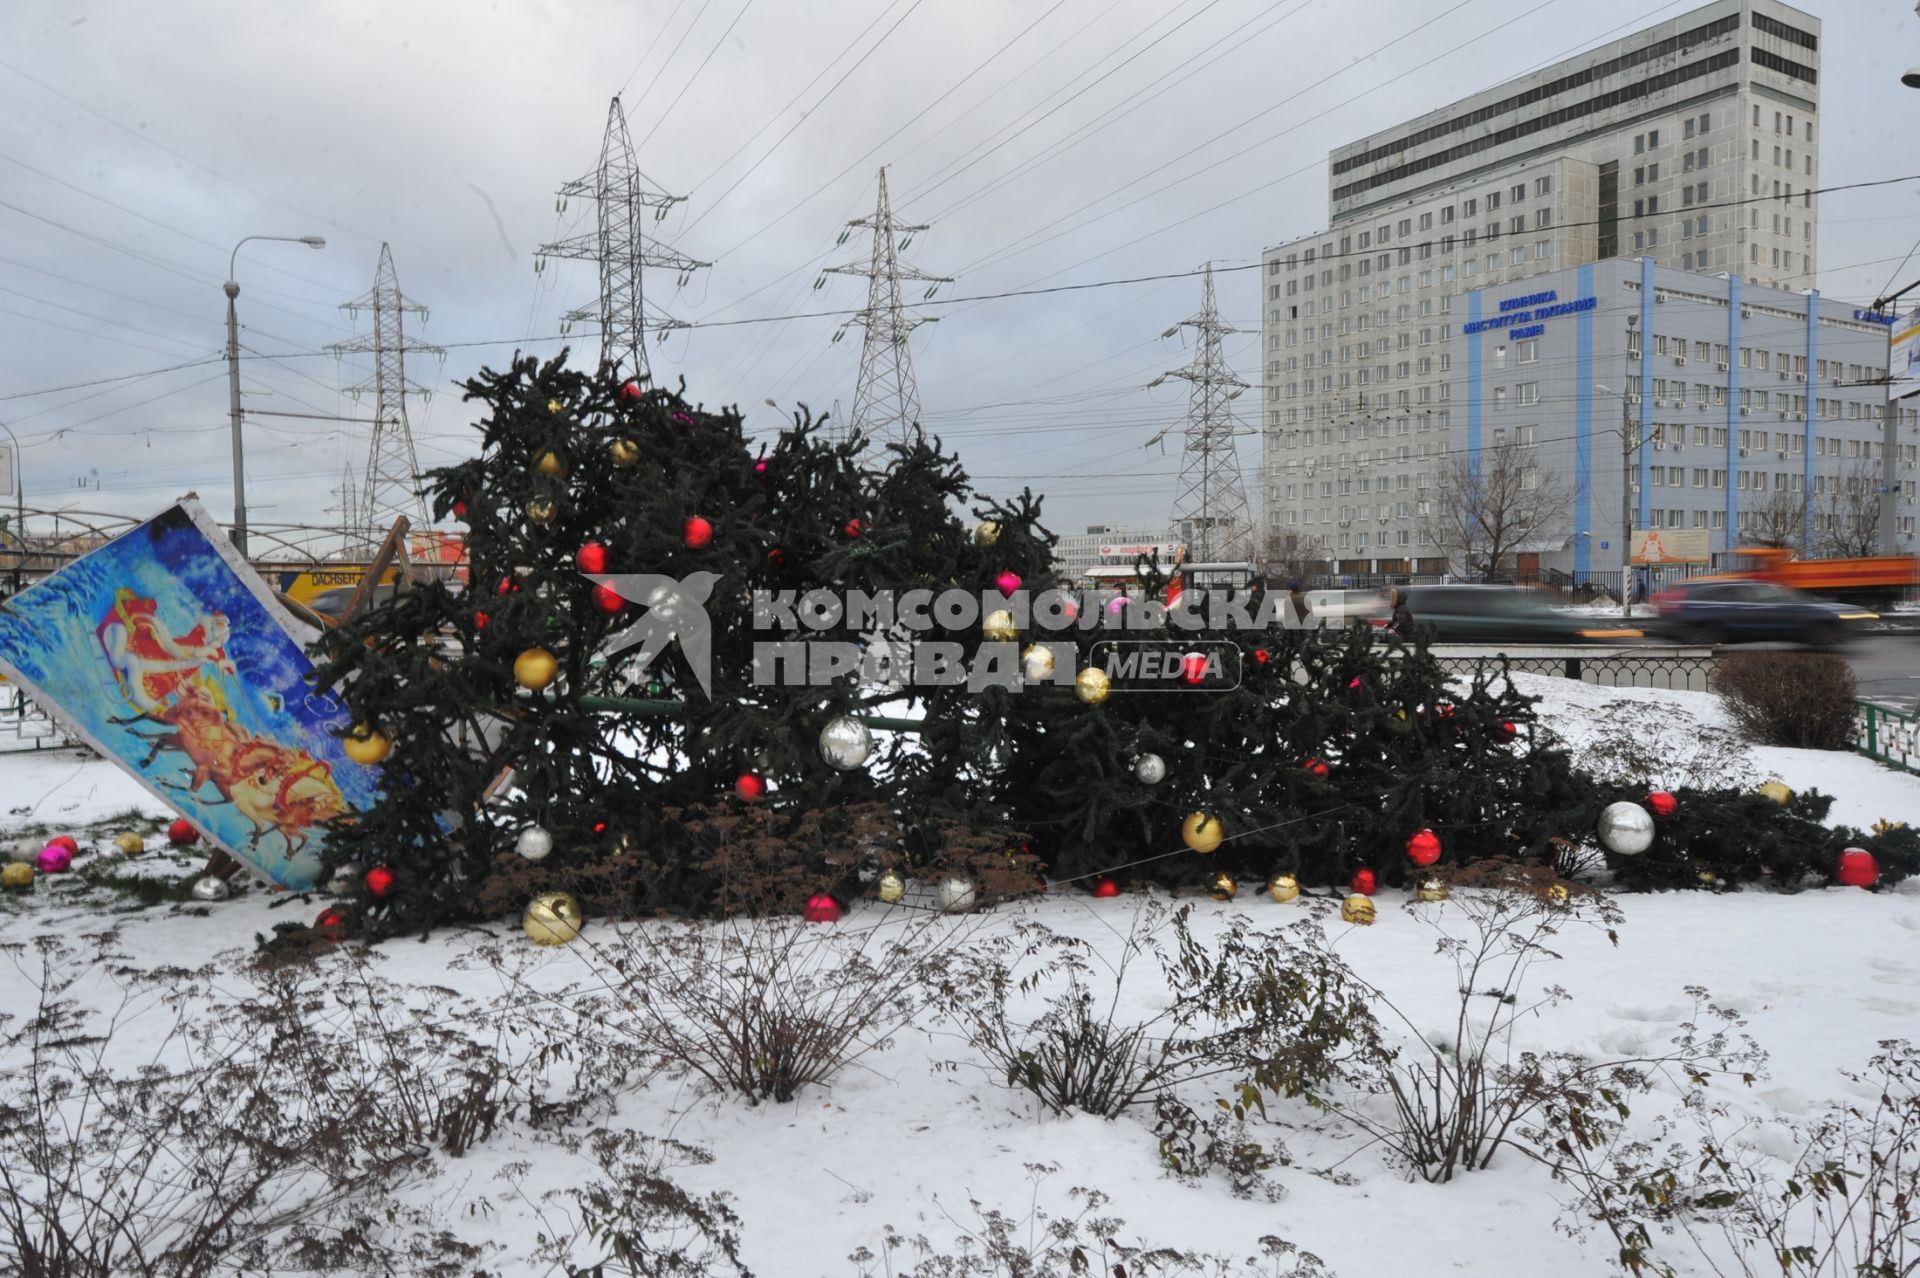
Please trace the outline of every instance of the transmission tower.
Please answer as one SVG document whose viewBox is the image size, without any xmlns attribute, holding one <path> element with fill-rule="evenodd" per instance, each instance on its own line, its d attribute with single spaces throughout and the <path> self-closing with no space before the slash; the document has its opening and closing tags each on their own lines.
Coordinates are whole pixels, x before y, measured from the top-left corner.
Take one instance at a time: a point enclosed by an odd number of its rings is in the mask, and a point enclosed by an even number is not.
<svg viewBox="0 0 1920 1278">
<path fill-rule="evenodd" d="M 854 228 L 873 231 L 871 253 L 866 260 L 828 268 L 826 273 L 864 276 L 870 282 L 867 305 L 848 321 L 848 326 L 861 326 L 865 334 L 850 428 L 863 434 L 871 449 L 906 442 L 918 424 L 921 410 L 909 343 L 910 332 L 933 319 L 904 309 L 900 290 L 903 280 L 928 284 L 923 297 L 931 298 L 940 284 L 951 282 L 950 277 L 932 276 L 900 262 L 899 252 L 908 246 L 914 234 L 927 230 L 929 226 L 905 224 L 894 219 L 888 193 L 886 168 L 880 168 L 877 205 L 874 215 L 850 222 L 840 241 L 844 243 Z"/>
<path fill-rule="evenodd" d="M 1189 381 L 1191 389 L 1185 422 L 1179 485 L 1173 508 L 1173 522 L 1185 535 L 1191 562 L 1240 561 L 1251 557 L 1249 504 L 1244 490 L 1235 439 L 1246 432 L 1235 423 L 1231 402 L 1249 386 L 1228 368 L 1222 352 L 1222 337 L 1237 331 L 1219 319 L 1210 262 L 1205 269 L 1202 308 L 1197 315 L 1165 331 L 1169 337 L 1182 328 L 1193 328 L 1198 338 L 1193 361 L 1182 369 L 1167 371 L 1148 385 L 1156 386 L 1170 378 Z"/>
<path fill-rule="evenodd" d="M 403 319 L 409 312 L 424 318 L 427 308 L 406 298 L 400 290 L 389 246 L 383 242 L 373 287 L 367 293 L 343 306 L 354 318 L 364 308 L 373 313 L 373 332 L 329 347 L 338 354 L 371 352 L 374 358 L 374 377 L 348 389 L 356 398 L 370 389 L 374 394 L 373 432 L 364 478 L 358 494 L 358 515 L 348 520 L 350 528 L 357 527 L 362 553 L 370 553 L 396 518 L 404 514 L 415 528 L 424 529 L 431 523 L 419 485 L 419 469 L 406 413 L 407 395 L 429 393 L 405 377 L 405 356 L 410 353 L 446 354 L 443 348 L 409 339 L 403 331 Z"/>
<path fill-rule="evenodd" d="M 640 379 L 651 374 L 644 338 L 650 329 L 663 340 L 667 331 L 684 325 L 663 315 L 649 318 L 644 306 L 643 267 L 675 270 L 683 286 L 692 271 L 710 265 L 685 256 L 648 237 L 642 230 L 646 210 L 652 209 L 652 221 L 660 221 L 672 206 L 686 198 L 664 194 L 639 169 L 618 95 L 611 102 L 599 162 L 592 172 L 559 188 L 559 209 L 571 198 L 594 200 L 598 220 L 594 230 L 538 248 L 536 270 L 550 257 L 595 260 L 599 269 L 599 293 L 595 302 L 567 313 L 562 322 L 598 321 L 602 338 L 602 361 Z"/>
<path fill-rule="evenodd" d="M 342 557 L 349 561 L 371 555 L 373 548 L 366 545 L 364 530 L 360 524 L 362 513 L 359 507 L 358 493 L 351 464 L 343 465 L 340 486 L 334 490 L 338 504 L 327 508 L 326 513 L 338 515 L 342 534 Z"/>
</svg>

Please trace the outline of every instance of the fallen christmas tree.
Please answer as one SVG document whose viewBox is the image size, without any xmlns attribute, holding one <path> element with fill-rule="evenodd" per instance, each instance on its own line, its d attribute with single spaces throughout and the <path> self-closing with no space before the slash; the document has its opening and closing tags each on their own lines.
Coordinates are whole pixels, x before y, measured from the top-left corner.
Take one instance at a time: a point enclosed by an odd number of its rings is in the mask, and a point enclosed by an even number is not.
<svg viewBox="0 0 1920 1278">
<path fill-rule="evenodd" d="M 484 407 L 480 456 L 431 475 L 434 513 L 467 523 L 468 589 L 426 582 L 324 637 L 318 683 L 340 689 L 360 722 L 356 750 L 385 760 L 381 801 L 329 840 L 325 870 L 354 900 L 331 924 L 379 936 L 511 911 L 546 892 L 571 892 L 588 912 L 706 914 L 750 908 L 832 913 L 863 891 L 896 897 L 901 876 L 975 886 L 972 901 L 1037 889 L 1035 875 L 1089 886 L 1112 877 L 1231 893 L 1239 882 L 1408 884 L 1430 866 L 1519 857 L 1575 869 L 1602 809 L 1629 796 L 1594 782 L 1542 733 L 1534 704 L 1494 667 L 1457 681 L 1424 646 L 1368 631 L 1294 629 L 1255 585 L 1238 613 L 1202 589 L 1165 608 L 1175 589 L 1155 562 L 1141 563 L 1138 598 L 1122 603 L 1060 591 L 1038 498 L 981 499 L 955 458 L 923 439 L 868 460 L 858 439 L 836 441 L 803 413 L 764 447 L 754 445 L 737 410 L 707 411 L 674 392 L 568 368 L 564 357 L 480 373 L 466 391 Z M 1734 863 L 1773 865 L 1782 881 L 1819 868 L 1858 832 L 1825 832 L 1811 817 L 1710 792 L 1690 796 L 1655 859 L 1607 853 L 1623 883 L 1660 888 L 1755 878 Z M 851 598 L 947 597 L 977 598 L 980 610 L 938 630 L 949 681 L 929 680 L 917 657 L 925 635 L 844 604 Z M 1183 674 L 1173 689 L 1146 693 L 1108 676 L 1115 643 L 1170 658 Z M 1912 835 L 1875 835 L 1888 878 L 1916 870 Z"/>
</svg>

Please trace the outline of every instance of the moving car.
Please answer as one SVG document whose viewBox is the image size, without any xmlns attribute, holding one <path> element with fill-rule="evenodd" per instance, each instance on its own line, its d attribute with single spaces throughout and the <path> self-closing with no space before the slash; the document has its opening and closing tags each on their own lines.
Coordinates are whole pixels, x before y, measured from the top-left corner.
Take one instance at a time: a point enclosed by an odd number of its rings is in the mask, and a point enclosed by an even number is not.
<svg viewBox="0 0 1920 1278">
<path fill-rule="evenodd" d="M 1658 632 L 1685 642 L 1785 641 L 1829 645 L 1846 640 L 1851 623 L 1877 619 L 1877 614 L 1846 605 L 1827 602 L 1769 581 L 1710 579 L 1681 583 L 1652 595 Z"/>
<path fill-rule="evenodd" d="M 1309 611 L 1307 623 L 1310 627 L 1343 628 L 1357 621 L 1368 621 L 1383 624 L 1389 613 L 1387 594 L 1381 590 L 1347 589 L 1318 589 L 1304 592 Z"/>
<path fill-rule="evenodd" d="M 1404 588 L 1415 628 L 1433 641 L 1447 643 L 1476 643 L 1497 642 L 1553 644 L 1642 638 L 1642 630 L 1595 623 L 1600 619 L 1572 614 L 1551 607 L 1535 594 L 1510 587 L 1483 585 L 1437 585 Z"/>
<path fill-rule="evenodd" d="M 352 585 L 320 591 L 305 602 L 305 608 L 332 623 L 338 623 L 344 616 L 345 611 L 357 587 Z M 375 587 L 368 602 L 370 607 L 380 604 L 393 597 L 396 587 L 391 584 L 383 584 Z"/>
</svg>

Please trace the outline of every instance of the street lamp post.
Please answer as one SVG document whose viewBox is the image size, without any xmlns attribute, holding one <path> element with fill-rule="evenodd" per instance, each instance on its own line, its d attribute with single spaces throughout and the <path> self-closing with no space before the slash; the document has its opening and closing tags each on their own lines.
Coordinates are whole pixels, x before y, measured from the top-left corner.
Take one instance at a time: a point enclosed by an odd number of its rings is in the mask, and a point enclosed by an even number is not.
<svg viewBox="0 0 1920 1278">
<path fill-rule="evenodd" d="M 1621 436 L 1623 448 L 1622 487 L 1622 561 L 1621 596 L 1624 616 L 1631 617 L 1631 586 L 1632 564 L 1631 535 L 1633 523 L 1631 475 L 1633 457 L 1646 441 L 1631 421 L 1630 402 L 1626 394 L 1596 383 L 1593 389 L 1619 397 L 1622 408 L 1622 423 L 1617 432 Z"/>
<path fill-rule="evenodd" d="M 21 456 L 18 441 L 9 427 L 0 423 L 0 430 L 5 432 L 12 446 L 11 467 L 15 487 L 16 509 L 13 530 L 17 551 L 17 557 L 13 572 L 13 593 L 17 594 L 22 588 L 24 563 L 26 556 L 26 544 L 24 538 L 24 485 Z"/>
<path fill-rule="evenodd" d="M 258 240 L 303 243 L 316 250 L 325 247 L 325 239 L 316 235 L 295 237 L 255 235 L 242 238 L 236 245 L 230 258 L 228 278 L 223 287 L 227 300 L 227 358 L 229 366 L 230 418 L 235 510 L 231 536 L 232 543 L 243 557 L 247 554 L 247 535 L 242 428 L 242 413 L 239 374 L 239 352 L 236 302 L 240 289 L 234 278 L 238 252 L 245 243 Z"/>
</svg>

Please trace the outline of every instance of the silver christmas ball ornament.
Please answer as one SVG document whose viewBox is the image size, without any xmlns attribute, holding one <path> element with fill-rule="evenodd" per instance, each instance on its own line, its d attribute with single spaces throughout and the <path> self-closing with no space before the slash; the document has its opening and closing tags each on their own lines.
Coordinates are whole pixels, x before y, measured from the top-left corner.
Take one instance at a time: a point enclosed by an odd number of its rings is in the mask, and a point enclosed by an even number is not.
<svg viewBox="0 0 1920 1278">
<path fill-rule="evenodd" d="M 819 739 L 819 748 L 823 760 L 836 770 L 849 771 L 862 767 L 871 756 L 874 748 L 874 740 L 871 730 L 862 721 L 842 714 L 830 720 L 822 729 Z"/>
<path fill-rule="evenodd" d="M 362 869 L 357 863 L 347 862 L 337 866 L 328 883 L 328 891 L 335 895 L 351 895 L 357 890 L 362 878 Z"/>
<path fill-rule="evenodd" d="M 1653 842 L 1655 829 L 1653 816 L 1638 803 L 1623 801 L 1608 805 L 1601 814 L 1597 824 L 1598 838 L 1607 849 L 1621 855 L 1637 855 L 1645 852 Z"/>
<path fill-rule="evenodd" d="M 974 884 L 966 878 L 952 877 L 941 880 L 936 889 L 936 903 L 940 911 L 948 913 L 959 913 L 971 910 L 978 904 L 978 897 Z"/>
<path fill-rule="evenodd" d="M 1146 785 L 1156 785 L 1165 779 L 1167 770 L 1165 762 L 1161 756 L 1151 752 L 1141 754 L 1134 762 L 1133 770 L 1137 780 Z"/>
<path fill-rule="evenodd" d="M 207 902 L 214 902 L 227 899 L 230 894 L 230 887 L 226 880 L 212 875 L 205 875 L 196 880 L 192 886 L 191 893 L 196 900 Z"/>
<path fill-rule="evenodd" d="M 535 862 L 540 861 L 550 854 L 553 849 L 552 835 L 542 827 L 535 825 L 529 825 L 520 832 L 516 840 L 515 851 L 524 859 Z"/>
</svg>

